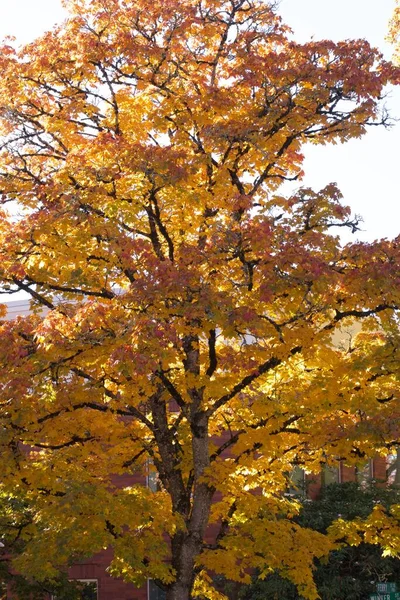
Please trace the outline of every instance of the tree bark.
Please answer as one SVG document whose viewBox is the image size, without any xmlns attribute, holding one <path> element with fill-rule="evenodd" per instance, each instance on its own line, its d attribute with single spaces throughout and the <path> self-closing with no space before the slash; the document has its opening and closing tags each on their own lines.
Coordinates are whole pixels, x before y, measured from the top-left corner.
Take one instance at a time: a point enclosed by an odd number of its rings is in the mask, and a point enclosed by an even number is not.
<svg viewBox="0 0 400 600">
<path fill-rule="evenodd" d="M 192 596 L 191 592 L 192 586 L 189 587 L 184 585 L 185 584 L 179 582 L 175 582 L 171 588 L 167 591 L 166 598 L 168 600 L 191 600 Z"/>
</svg>

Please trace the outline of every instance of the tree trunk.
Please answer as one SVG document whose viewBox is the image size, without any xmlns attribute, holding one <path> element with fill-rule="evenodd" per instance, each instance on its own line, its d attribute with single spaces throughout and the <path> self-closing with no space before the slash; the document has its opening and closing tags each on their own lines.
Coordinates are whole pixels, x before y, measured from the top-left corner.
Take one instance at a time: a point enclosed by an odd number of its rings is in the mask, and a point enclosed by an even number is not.
<svg viewBox="0 0 400 600">
<path fill-rule="evenodd" d="M 176 580 L 169 588 L 167 592 L 167 600 L 191 600 L 195 576 L 196 559 L 202 551 L 205 531 L 208 523 L 213 491 L 203 480 L 205 470 L 210 467 L 208 418 L 207 413 L 201 408 L 203 397 L 203 388 L 190 387 L 187 391 L 192 401 L 188 406 L 188 419 L 190 423 L 192 438 L 193 466 L 193 481 L 190 492 L 190 509 L 188 510 L 187 502 L 188 489 L 179 491 L 176 485 L 169 486 L 177 492 L 175 496 L 177 501 L 182 495 L 182 502 L 176 501 L 174 509 L 180 512 L 185 522 L 185 529 L 176 532 L 171 541 L 172 565 L 176 573 Z M 183 346 L 185 353 L 184 366 L 186 372 L 197 378 L 200 374 L 200 362 L 199 341 L 196 335 L 188 335 L 183 342 Z M 197 322 L 191 324 L 198 327 Z"/>
<path fill-rule="evenodd" d="M 171 588 L 167 592 L 166 596 L 166 600 L 191 600 L 192 596 L 191 591 L 192 591 L 191 587 L 189 588 L 183 584 L 178 583 L 180 582 L 175 582 Z"/>
<path fill-rule="evenodd" d="M 176 573 L 176 581 L 172 584 L 167 593 L 167 600 L 191 600 L 195 576 L 196 560 L 203 548 L 204 535 L 207 527 L 212 499 L 213 491 L 202 479 L 205 469 L 209 466 L 208 429 L 208 419 L 204 412 L 199 411 L 193 416 L 191 425 L 192 431 L 193 464 L 194 480 L 191 511 L 186 521 L 186 530 L 177 531 L 171 541 L 172 559 L 172 565 Z"/>
</svg>

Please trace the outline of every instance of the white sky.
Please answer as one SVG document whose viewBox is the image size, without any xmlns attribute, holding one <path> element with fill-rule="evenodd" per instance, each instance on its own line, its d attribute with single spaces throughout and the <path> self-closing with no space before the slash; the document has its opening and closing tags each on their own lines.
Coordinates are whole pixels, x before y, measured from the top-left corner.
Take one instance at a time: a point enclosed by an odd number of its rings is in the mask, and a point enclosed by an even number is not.
<svg viewBox="0 0 400 600">
<path fill-rule="evenodd" d="M 345 197 L 345 202 L 351 206 L 354 212 L 364 216 L 363 232 L 356 235 L 359 239 L 372 240 L 381 237 L 394 237 L 400 233 L 400 189 L 397 171 L 400 167 L 400 123 L 389 131 L 373 127 L 364 139 L 352 141 L 344 145 L 306 148 L 305 176 L 304 183 L 318 189 L 333 181 L 337 182 Z M 296 39 L 306 42 L 312 35 L 316 39 L 328 39 L 365 38 L 378 47 L 390 58 L 392 49 L 384 41 L 390 17 L 394 7 L 394 0 L 281 0 L 280 11 L 284 19 L 294 30 Z M 66 14 L 61 7 L 61 0 L 0 0 L 0 39 L 8 35 L 13 35 L 22 43 L 30 41 L 65 18 Z M 386 102 L 392 115 L 400 119 L 400 89 L 391 92 Z"/>
<path fill-rule="evenodd" d="M 389 130 L 376 127 L 371 128 L 367 135 L 359 140 L 353 140 L 344 145 L 320 147 L 313 146 L 306 149 L 305 174 L 304 183 L 318 189 L 332 181 L 337 182 L 346 202 L 354 212 L 363 216 L 364 220 L 362 227 L 364 231 L 357 234 L 358 238 L 367 241 L 382 237 L 394 237 L 400 234 L 400 189 L 398 171 L 400 167 L 400 123 Z M 384 41 L 388 30 L 388 23 L 395 5 L 395 0 L 281 0 L 280 12 L 285 20 L 294 30 L 296 39 L 300 41 L 308 41 L 313 35 L 315 39 L 331 39 L 335 41 L 352 38 L 364 38 L 382 51 L 387 59 L 391 59 L 392 47 Z M 392 116 L 400 119 L 400 87 L 389 92 L 386 104 Z"/>
</svg>

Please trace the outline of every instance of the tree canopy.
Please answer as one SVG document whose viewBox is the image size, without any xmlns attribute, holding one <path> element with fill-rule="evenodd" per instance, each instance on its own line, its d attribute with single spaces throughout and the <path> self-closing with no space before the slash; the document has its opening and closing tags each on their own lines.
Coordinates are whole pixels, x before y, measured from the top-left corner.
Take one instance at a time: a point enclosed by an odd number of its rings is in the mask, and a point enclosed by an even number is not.
<svg viewBox="0 0 400 600">
<path fill-rule="evenodd" d="M 398 64 L 400 56 L 400 36 L 399 31 L 400 33 L 400 3 L 396 0 L 396 4 L 391 22 L 390 23 L 389 33 L 388 40 L 394 44 L 395 52 L 394 59 Z"/>
<path fill-rule="evenodd" d="M 350 464 L 386 452 L 399 441 L 399 374 L 400 239 L 341 245 L 339 228 L 358 229 L 333 182 L 319 192 L 305 187 L 285 196 L 282 183 L 302 178 L 302 145 L 340 143 L 363 135 L 369 125 L 390 124 L 380 102 L 387 83 L 398 83 L 399 71 L 365 41 L 295 43 L 273 4 L 258 0 L 69 0 L 70 20 L 19 51 L 5 44 L 0 55 L 0 187 L 3 205 L 0 223 L 0 280 L 3 293 L 25 292 L 31 296 L 31 315 L 0 323 L 0 443 L 4 465 L 0 492 L 6 501 L 6 552 L 11 553 L 16 538 L 25 544 L 12 564 L 23 573 L 48 580 L 73 559 L 112 545 L 115 552 L 110 572 L 141 585 L 148 576 L 166 588 L 168 600 L 186 600 L 197 594 L 216 599 L 209 573 L 247 583 L 254 568 L 263 576 L 276 569 L 296 584 L 303 597 L 316 598 L 312 574 L 314 558 L 324 556 L 343 535 L 354 544 L 364 534 L 394 555 L 399 552 L 398 511 L 375 510 L 363 523 L 339 523 L 331 537 L 294 522 L 299 502 L 285 495 L 293 464 L 313 473 L 342 459 Z M 117 483 L 126 475 L 158 474 L 157 488 Z M 20 528 L 13 498 L 27 507 L 30 517 Z"/>
</svg>

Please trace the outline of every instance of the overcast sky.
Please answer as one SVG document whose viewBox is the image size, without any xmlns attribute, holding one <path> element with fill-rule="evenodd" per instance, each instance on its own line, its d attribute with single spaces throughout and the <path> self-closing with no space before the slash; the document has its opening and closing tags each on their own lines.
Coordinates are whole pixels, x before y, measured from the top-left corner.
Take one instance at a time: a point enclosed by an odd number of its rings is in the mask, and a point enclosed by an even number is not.
<svg viewBox="0 0 400 600">
<path fill-rule="evenodd" d="M 306 148 L 305 175 L 304 184 L 320 188 L 333 181 L 337 182 L 345 197 L 346 203 L 350 205 L 354 212 L 364 216 L 363 232 L 356 235 L 359 239 L 370 240 L 381 237 L 394 237 L 400 233 L 400 186 L 398 181 L 400 168 L 400 124 L 388 131 L 374 127 L 362 140 L 355 140 L 343 145 Z M 389 19 L 394 7 L 394 0 L 280 0 L 280 11 L 285 21 L 293 28 L 297 40 L 304 41 L 311 39 L 328 39 L 365 38 L 378 47 L 390 58 L 392 49 L 385 41 Z M 31 41 L 42 32 L 65 18 L 66 14 L 61 6 L 61 0 L 0 0 L 0 38 L 13 34 L 20 43 Z M 390 92 L 386 102 L 393 116 L 400 119 L 400 89 Z"/>
<path fill-rule="evenodd" d="M 339 146 L 311 147 L 306 150 L 305 173 L 304 183 L 319 189 L 332 180 L 337 182 L 344 195 L 346 203 L 351 206 L 354 212 L 364 217 L 363 232 L 356 235 L 362 240 L 371 240 L 381 237 L 394 237 L 400 234 L 400 186 L 399 182 L 400 160 L 400 123 L 388 131 L 381 128 L 372 127 L 366 137 Z M 389 60 L 392 54 L 392 47 L 384 41 L 388 30 L 388 23 L 395 5 L 394 0 L 281 0 L 280 11 L 284 19 L 294 30 L 296 37 L 299 41 L 305 41 L 313 37 L 317 39 L 332 39 L 336 41 L 351 38 L 365 38 L 373 45 L 380 49 Z M 394 91 L 390 91 L 386 103 L 391 115 L 400 119 L 400 87 Z"/>
</svg>

